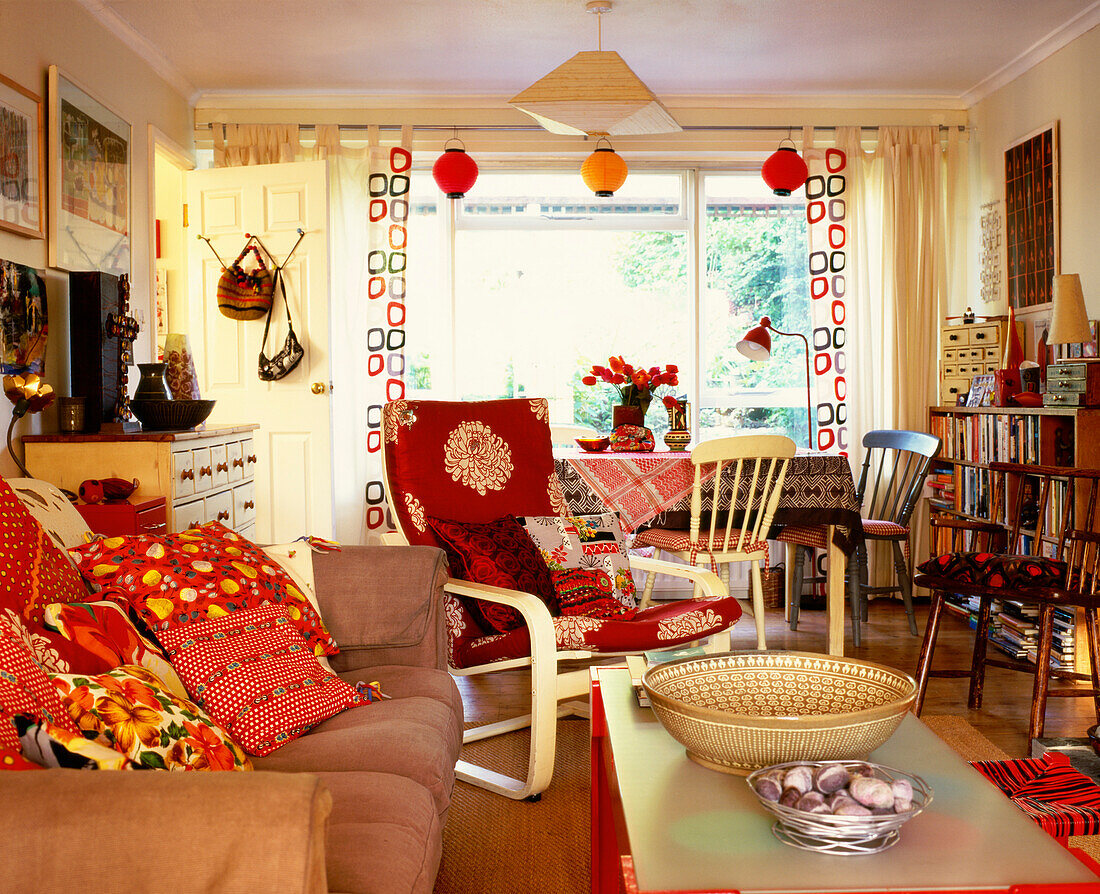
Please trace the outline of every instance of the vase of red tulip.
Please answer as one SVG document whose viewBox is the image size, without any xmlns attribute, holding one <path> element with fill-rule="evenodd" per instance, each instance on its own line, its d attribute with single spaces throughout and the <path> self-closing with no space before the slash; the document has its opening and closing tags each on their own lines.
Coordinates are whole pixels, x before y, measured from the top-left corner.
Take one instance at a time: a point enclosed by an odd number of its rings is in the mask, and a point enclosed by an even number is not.
<svg viewBox="0 0 1100 894">
<path fill-rule="evenodd" d="M 678 367 L 670 364 L 663 367 L 636 367 L 625 362 L 621 356 L 611 356 L 607 366 L 593 365 L 589 374 L 581 379 L 585 385 L 595 385 L 600 382 L 612 384 L 619 393 L 620 403 L 613 407 L 613 427 L 625 424 L 644 426 L 645 416 L 653 396 L 653 391 L 661 385 L 678 386 Z"/>
</svg>

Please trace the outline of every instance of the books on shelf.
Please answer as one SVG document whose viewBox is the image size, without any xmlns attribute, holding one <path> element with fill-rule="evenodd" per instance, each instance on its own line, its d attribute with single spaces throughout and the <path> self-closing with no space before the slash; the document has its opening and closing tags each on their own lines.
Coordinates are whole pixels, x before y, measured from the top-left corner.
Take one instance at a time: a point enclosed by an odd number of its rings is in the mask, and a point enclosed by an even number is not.
<svg viewBox="0 0 1100 894">
<path fill-rule="evenodd" d="M 932 413 L 930 420 L 931 433 L 940 437 L 942 443 L 940 458 L 983 464 L 993 461 L 1025 463 L 1039 462 L 1041 416 L 1013 414 L 1007 407 L 1004 413 Z"/>
</svg>

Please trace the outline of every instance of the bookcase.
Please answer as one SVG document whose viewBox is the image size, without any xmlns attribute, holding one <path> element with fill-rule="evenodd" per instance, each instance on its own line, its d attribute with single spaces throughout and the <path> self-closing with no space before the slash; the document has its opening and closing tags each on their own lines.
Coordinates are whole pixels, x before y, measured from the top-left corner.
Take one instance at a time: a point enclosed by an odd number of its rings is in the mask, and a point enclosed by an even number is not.
<svg viewBox="0 0 1100 894">
<path fill-rule="evenodd" d="M 928 480 L 932 493 L 929 499 L 930 513 L 984 521 L 989 519 L 991 491 L 988 462 L 1038 463 L 1044 465 L 1087 468 L 1100 468 L 1100 409 L 1060 407 L 1020 408 L 942 406 L 930 408 L 929 431 L 942 439 L 941 451 L 931 465 Z M 993 603 L 990 641 L 1012 657 L 1034 660 L 1038 610 L 1020 602 L 1001 600 Z M 1075 617 L 1071 609 L 1056 612 L 1052 667 L 1088 672 L 1087 654 L 1076 646 L 1084 636 L 1083 619 Z M 976 624 L 977 601 L 946 595 L 946 603 L 949 608 Z M 932 528 L 930 539 L 932 556 L 950 550 L 945 533 Z M 1060 512 L 1061 498 L 1057 492 L 1052 497 L 1051 513 Z M 1053 551 L 1054 542 L 1040 546 L 1045 555 Z"/>
</svg>

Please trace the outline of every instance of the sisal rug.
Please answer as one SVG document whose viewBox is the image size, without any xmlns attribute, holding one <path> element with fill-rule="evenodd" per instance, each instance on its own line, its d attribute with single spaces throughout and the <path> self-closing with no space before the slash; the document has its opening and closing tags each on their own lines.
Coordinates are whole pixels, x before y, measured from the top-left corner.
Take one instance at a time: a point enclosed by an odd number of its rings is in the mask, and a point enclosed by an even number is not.
<svg viewBox="0 0 1100 894">
<path fill-rule="evenodd" d="M 457 781 L 444 837 L 442 860 L 434 894 L 527 894 L 538 891 L 560 894 L 582 894 L 589 890 L 590 845 L 589 828 L 590 758 L 587 720 L 567 719 L 559 721 L 555 772 L 552 783 L 539 802 L 516 802 Z M 975 729 L 960 715 L 926 715 L 920 719 L 966 760 L 1001 760 L 1010 756 Z M 524 769 L 530 737 L 526 730 L 465 746 L 462 758 L 508 773 L 519 775 Z M 1070 838 L 1070 845 L 1100 861 L 1100 836 Z"/>
</svg>

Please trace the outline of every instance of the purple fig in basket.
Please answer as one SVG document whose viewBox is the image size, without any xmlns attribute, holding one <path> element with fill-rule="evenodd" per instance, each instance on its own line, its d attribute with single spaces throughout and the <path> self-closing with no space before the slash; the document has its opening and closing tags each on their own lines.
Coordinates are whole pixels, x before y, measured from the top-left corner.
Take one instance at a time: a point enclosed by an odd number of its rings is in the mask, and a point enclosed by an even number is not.
<svg viewBox="0 0 1100 894">
<path fill-rule="evenodd" d="M 831 813 L 830 809 L 825 803 L 824 797 L 820 792 L 814 791 L 810 791 L 803 794 L 794 807 L 798 810 L 811 813 Z"/>
<path fill-rule="evenodd" d="M 783 778 L 783 783 L 785 787 L 792 787 L 797 789 L 802 793 L 809 792 L 813 787 L 813 774 L 809 767 L 800 765 L 787 770 Z"/>
<path fill-rule="evenodd" d="M 760 797 L 766 800 L 776 802 L 778 801 L 783 791 L 782 780 L 782 774 L 778 772 L 774 772 L 761 775 L 755 782 L 755 790 Z"/>
<path fill-rule="evenodd" d="M 855 803 L 847 789 L 845 788 L 826 795 L 825 803 L 835 812 L 838 805 L 844 801 L 850 801 Z"/>
<path fill-rule="evenodd" d="M 813 775 L 813 784 L 815 789 L 824 794 L 829 794 L 837 791 L 848 785 L 850 781 L 850 774 L 844 766 L 836 764 L 828 764 L 817 768 Z"/>
<path fill-rule="evenodd" d="M 836 801 L 832 811 L 835 816 L 866 816 L 871 815 L 873 811 L 855 801 L 850 798 L 841 798 Z"/>
<path fill-rule="evenodd" d="M 791 807 L 795 807 L 803 793 L 794 787 L 789 787 L 784 789 L 779 798 L 778 803 L 783 806 Z"/>
<path fill-rule="evenodd" d="M 913 791 L 911 783 L 905 779 L 897 779 L 892 782 L 893 806 L 894 811 L 898 813 L 905 812 L 912 808 Z"/>
<path fill-rule="evenodd" d="M 889 783 L 875 777 L 859 776 L 853 779 L 849 787 L 852 797 L 858 802 L 869 808 L 892 808 L 894 801 L 893 791 Z"/>
</svg>

